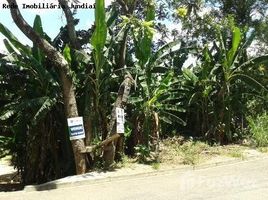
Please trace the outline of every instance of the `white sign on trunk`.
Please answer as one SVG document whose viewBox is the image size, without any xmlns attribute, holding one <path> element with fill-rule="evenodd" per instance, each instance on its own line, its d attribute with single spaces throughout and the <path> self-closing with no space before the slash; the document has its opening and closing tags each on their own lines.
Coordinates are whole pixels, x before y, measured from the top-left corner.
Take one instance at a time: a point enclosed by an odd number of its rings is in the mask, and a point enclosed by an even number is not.
<svg viewBox="0 0 268 200">
<path fill-rule="evenodd" d="M 120 108 L 117 107 L 116 110 L 116 123 L 117 121 L 116 132 L 119 133 L 124 133 L 124 125 L 125 121 L 124 114 L 124 109 Z"/>
<path fill-rule="evenodd" d="M 81 139 L 85 138 L 85 134 L 83 122 L 83 118 L 81 117 L 76 117 L 72 118 L 69 118 L 67 119 L 68 123 L 68 127 L 70 138 L 70 140 L 74 140 Z"/>
</svg>

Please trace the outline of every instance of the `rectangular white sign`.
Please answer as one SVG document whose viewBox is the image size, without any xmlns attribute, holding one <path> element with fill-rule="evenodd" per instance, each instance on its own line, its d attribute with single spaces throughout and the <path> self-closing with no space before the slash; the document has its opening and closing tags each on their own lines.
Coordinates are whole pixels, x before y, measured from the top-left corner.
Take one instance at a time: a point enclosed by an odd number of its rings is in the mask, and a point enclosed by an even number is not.
<svg viewBox="0 0 268 200">
<path fill-rule="evenodd" d="M 69 132 L 70 140 L 74 140 L 81 139 L 85 138 L 85 134 L 83 122 L 83 118 L 81 117 L 76 117 L 72 118 L 69 118 L 67 119 L 68 123 L 68 128 Z"/>
<path fill-rule="evenodd" d="M 124 109 L 120 108 L 116 108 L 116 120 L 117 124 L 116 129 L 117 133 L 124 133 L 124 125 L 125 121 L 124 114 Z"/>
</svg>

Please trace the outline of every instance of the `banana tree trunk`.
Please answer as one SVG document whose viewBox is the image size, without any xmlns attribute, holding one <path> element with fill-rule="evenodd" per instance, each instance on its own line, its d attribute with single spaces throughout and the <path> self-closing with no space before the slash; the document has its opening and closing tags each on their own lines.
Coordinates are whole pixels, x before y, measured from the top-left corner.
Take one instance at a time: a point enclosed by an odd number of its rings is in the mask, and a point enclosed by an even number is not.
<svg viewBox="0 0 268 200">
<path fill-rule="evenodd" d="M 157 112 L 153 112 L 153 127 L 151 141 L 152 145 L 152 149 L 155 153 L 156 160 L 157 158 L 158 160 L 159 150 L 159 141 L 160 143 L 159 138 L 160 140 L 159 135 L 159 128 L 160 130 L 159 121 L 159 116 Z"/>
</svg>

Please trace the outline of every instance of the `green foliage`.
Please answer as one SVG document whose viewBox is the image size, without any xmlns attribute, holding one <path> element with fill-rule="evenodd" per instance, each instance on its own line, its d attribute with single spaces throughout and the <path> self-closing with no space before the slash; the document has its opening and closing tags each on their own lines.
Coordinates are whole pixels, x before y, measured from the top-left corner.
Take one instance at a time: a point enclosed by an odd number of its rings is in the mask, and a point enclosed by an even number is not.
<svg viewBox="0 0 268 200">
<path fill-rule="evenodd" d="M 256 76 L 250 72 L 255 70 L 261 65 L 268 62 L 267 55 L 247 59 L 246 53 L 246 49 L 252 41 L 253 34 L 246 38 L 245 33 L 242 33 L 241 30 L 233 25 L 231 24 L 232 30 L 231 29 L 232 37 L 228 39 L 226 36 L 230 30 L 221 28 L 220 26 L 216 26 L 217 30 L 217 42 L 215 42 L 211 48 L 205 47 L 202 53 L 201 65 L 192 69 L 183 69 L 184 85 L 192 89 L 185 93 L 189 108 L 188 112 L 193 113 L 193 115 L 190 114 L 190 122 L 195 123 L 196 127 L 195 131 L 201 132 L 201 134 L 211 139 L 213 137 L 220 142 L 229 141 L 233 141 L 235 128 L 238 124 L 237 120 L 243 118 L 243 112 L 245 112 L 245 94 L 255 93 L 258 91 L 267 91 L 264 82 L 265 78 L 261 76 Z"/>
<path fill-rule="evenodd" d="M 63 51 L 64 58 L 65 58 L 68 63 L 71 63 L 72 60 L 71 55 L 71 51 L 69 45 L 66 45 Z"/>
<path fill-rule="evenodd" d="M 6 95 L 0 95 L 0 102 L 4 102 L 0 106 L 0 122 L 8 127 L 8 135 L 11 141 L 10 145 L 6 145 L 5 149 L 13 155 L 13 163 L 21 173 L 23 182 L 26 183 L 38 183 L 43 182 L 49 179 L 54 179 L 61 176 L 65 173 L 70 174 L 70 159 L 64 155 L 59 158 L 59 151 L 64 150 L 70 156 L 70 146 L 66 142 L 66 137 L 60 133 L 65 125 L 64 112 L 61 103 L 61 99 L 62 95 L 57 73 L 53 67 L 52 63 L 48 62 L 43 53 L 34 43 L 33 48 L 29 48 L 16 39 L 6 27 L 0 24 L 0 32 L 6 36 L 5 44 L 9 53 L 1 58 L 0 79 L 0 93 Z M 40 17 L 36 16 L 34 23 L 34 29 L 42 37 L 47 37 L 43 31 Z M 63 162 L 67 163 L 66 167 L 60 166 Z"/>
<path fill-rule="evenodd" d="M 106 17 L 105 12 L 105 1 L 103 0 L 96 0 L 95 21 L 96 28 L 91 39 L 91 43 L 95 50 L 96 50 L 97 58 L 97 63 L 100 63 L 99 57 L 104 47 L 106 41 L 107 33 L 107 27 L 105 17 Z"/>
<path fill-rule="evenodd" d="M 96 0 L 95 26 L 80 37 L 77 31 L 79 41 L 85 41 L 80 45 L 91 46 L 87 49 L 73 49 L 69 44 L 67 27 L 62 28 L 56 39 L 52 42 L 44 32 L 40 16 L 36 16 L 33 27 L 37 34 L 49 41 L 60 51 L 68 62 L 72 73 L 79 113 L 92 128 L 88 130 L 92 135 L 91 144 L 97 144 L 106 138 L 112 108 L 118 88 L 127 70 L 135 77 L 136 84 L 126 107 L 127 123 L 124 135 L 128 141 L 126 149 L 135 148 L 138 160 L 142 162 L 151 162 L 158 157 L 159 136 L 166 137 L 172 132 L 201 136 L 213 142 L 232 142 L 238 137 L 243 137 L 247 123 L 244 118 L 248 113 L 253 116 L 249 119 L 249 125 L 258 146 L 267 146 L 266 128 L 267 114 L 254 118 L 259 112 L 267 108 L 267 73 L 268 55 L 248 56 L 248 49 L 255 39 L 254 31 L 243 26 L 242 16 L 251 17 L 246 13 L 235 13 L 238 3 L 229 4 L 233 1 L 220 1 L 231 10 L 214 16 L 216 11 L 201 16 L 199 12 L 205 1 L 171 1 L 167 5 L 175 7 L 183 26 L 181 32 L 173 32 L 174 41 L 168 43 L 161 38 L 156 41 L 156 35 L 169 36 L 158 23 L 161 18 L 169 25 L 168 16 L 163 14 L 165 9 L 157 6 L 162 2 L 152 0 L 140 1 L 124 1 L 131 12 L 126 11 L 115 1 L 109 13 L 105 10 L 104 0 Z M 62 95 L 59 78 L 59 73 L 34 42 L 32 48 L 21 43 L 4 25 L 0 23 L 0 31 L 6 38 L 4 42 L 9 55 L 0 55 L 0 120 L 10 133 L 10 137 L 0 138 L 0 143 L 4 148 L 0 149 L 4 154 L 9 148 L 13 154 L 16 166 L 22 171 L 28 170 L 23 179 L 43 181 L 63 176 L 65 169 L 71 166 L 69 159 L 59 154 L 71 155 L 68 138 L 62 134 L 66 127 L 62 102 Z M 206 144 L 190 141 L 176 146 L 176 150 L 182 157 L 185 164 L 198 164 L 201 152 L 207 148 Z M 95 152 L 95 165 L 102 168 L 102 148 Z M 188 68 L 182 67 L 189 56 L 194 56 L 198 61 Z M 256 34 L 266 42 L 265 22 L 258 27 L 263 33 Z M 248 7 L 256 4 L 252 1 L 246 1 Z M 122 66 L 118 67 L 121 57 L 125 59 Z M 227 15 L 215 22 L 214 17 L 218 18 Z M 236 16 L 227 16 L 230 12 Z M 155 169 L 160 165 L 155 164 Z"/>
<path fill-rule="evenodd" d="M 151 151 L 147 146 L 143 145 L 137 145 L 135 148 L 137 158 L 139 162 L 144 163 L 148 163 L 151 157 Z"/>
<path fill-rule="evenodd" d="M 8 151 L 8 150 L 12 144 L 12 138 L 8 137 L 0 136 L 0 158 L 2 158 L 9 154 L 11 153 Z"/>
<path fill-rule="evenodd" d="M 26 53 L 24 54 L 30 53 L 30 47 L 24 45 L 20 43 L 16 37 L 12 34 L 10 30 L 8 30 L 1 22 L 0 24 L 0 31 L 9 41 L 13 46 L 19 50 L 20 50 L 21 53 Z"/>
<path fill-rule="evenodd" d="M 268 144 L 268 115 L 267 113 L 263 113 L 256 117 L 248 117 L 250 133 L 252 134 L 252 137 L 254 141 L 258 147 L 266 147 Z"/>
<path fill-rule="evenodd" d="M 182 118 L 181 120 L 180 114 L 184 112 L 185 110 L 181 104 L 177 100 L 180 95 L 175 86 L 178 84 L 178 80 L 177 80 L 173 71 L 167 67 L 165 67 L 165 62 L 169 63 L 167 55 L 175 44 L 178 44 L 178 42 L 174 42 L 168 44 L 161 48 L 152 55 L 148 57 L 149 59 L 144 66 L 141 66 L 139 62 L 136 64 L 136 68 L 134 72 L 137 77 L 137 90 L 131 95 L 130 102 L 135 108 L 134 111 L 134 115 L 137 120 L 141 120 L 143 124 L 142 133 L 144 138 L 143 143 L 149 147 L 150 140 L 149 138 L 153 136 L 157 130 L 156 124 L 155 124 L 158 119 L 155 118 L 155 113 L 157 113 L 161 122 L 171 124 L 174 122 L 179 124 L 186 125 Z"/>
</svg>

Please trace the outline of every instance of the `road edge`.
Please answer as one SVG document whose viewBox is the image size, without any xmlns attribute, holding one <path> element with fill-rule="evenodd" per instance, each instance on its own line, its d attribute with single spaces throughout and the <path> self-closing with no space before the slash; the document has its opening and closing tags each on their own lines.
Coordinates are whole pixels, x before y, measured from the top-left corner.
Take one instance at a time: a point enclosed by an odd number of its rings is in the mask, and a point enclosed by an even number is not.
<svg viewBox="0 0 268 200">
<path fill-rule="evenodd" d="M 109 182 L 111 181 L 138 178 L 146 177 L 151 176 L 161 175 L 179 172 L 184 172 L 192 170 L 200 170 L 220 166 L 235 164 L 254 161 L 255 160 L 259 160 L 268 158 L 268 156 L 252 156 L 245 159 L 237 159 L 212 163 L 195 165 L 196 166 L 182 166 L 169 169 L 157 169 L 159 170 L 152 169 L 152 171 L 146 172 L 140 172 L 132 174 L 128 174 L 111 176 L 105 176 L 105 173 L 101 174 L 97 176 L 92 175 L 92 172 L 81 175 L 77 175 L 71 176 L 61 179 L 56 180 L 42 184 L 38 185 L 29 185 L 25 186 L 23 191 L 26 192 L 41 191 L 57 189 L 62 188 L 74 187 L 105 182 Z"/>
</svg>

